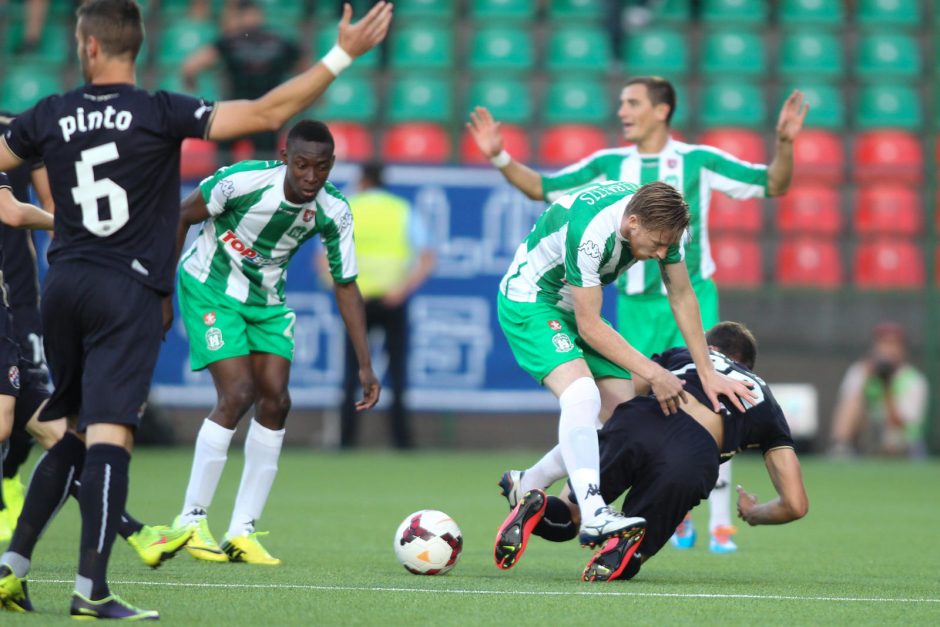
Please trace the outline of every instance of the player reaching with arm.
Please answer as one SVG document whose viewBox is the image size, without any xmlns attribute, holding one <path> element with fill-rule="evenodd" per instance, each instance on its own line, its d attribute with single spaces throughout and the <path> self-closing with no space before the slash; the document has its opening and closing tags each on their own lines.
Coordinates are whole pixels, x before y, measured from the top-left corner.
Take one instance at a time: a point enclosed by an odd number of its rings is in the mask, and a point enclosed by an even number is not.
<svg viewBox="0 0 940 627">
<path fill-rule="evenodd" d="M 66 94 L 49 96 L 15 119 L 0 143 L 0 171 L 9 170 L 23 161 L 54 154 L 55 160 L 45 160 L 56 210 L 55 233 L 41 307 L 46 354 L 56 389 L 39 418 L 52 421 L 66 415 L 74 430 L 85 434 L 85 447 L 74 445 L 74 438 L 64 438 L 43 457 L 30 484 L 19 523 L 7 551 L 0 558 L 0 600 L 6 610 L 23 611 L 31 609 L 24 584 L 34 546 L 79 467 L 82 526 L 80 558 L 70 613 L 83 618 L 154 619 L 159 613 L 135 608 L 110 592 L 106 572 L 118 522 L 127 500 L 130 454 L 160 346 L 164 299 L 173 291 L 174 237 L 179 215 L 179 164 L 181 143 L 187 136 L 221 140 L 277 128 L 312 103 L 350 62 L 384 40 L 391 18 L 391 5 L 380 1 L 359 22 L 351 23 L 351 8 L 346 5 L 338 28 L 338 43 L 318 64 L 257 99 L 214 103 L 168 92 L 149 93 L 135 87 L 135 59 L 144 38 L 140 10 L 133 0 L 88 0 L 78 10 L 75 34 L 85 85 Z"/>
<path fill-rule="evenodd" d="M 183 256 L 178 275 L 180 308 L 190 341 L 190 363 L 193 370 L 209 369 L 218 394 L 216 404 L 200 429 L 183 509 L 174 526 L 193 526 L 196 530 L 186 549 L 197 559 L 272 565 L 281 564 L 260 543 L 255 529 L 274 481 L 290 405 L 288 382 L 294 350 L 293 330 L 297 315 L 285 304 L 284 289 L 288 264 L 300 245 L 319 234 L 327 251 L 337 304 L 355 350 L 364 397 L 356 404 L 359 410 L 371 408 L 379 398 L 379 383 L 372 369 L 367 342 L 363 301 L 356 283 L 357 269 L 353 236 L 353 218 L 346 199 L 327 179 L 335 160 L 333 138 L 325 124 L 304 119 L 290 130 L 281 161 L 246 161 L 222 168 L 183 200 L 176 245 L 181 249 L 190 225 L 203 223 L 198 238 Z M 253 404 L 256 408 L 245 441 L 245 463 L 230 525 L 220 548 L 210 532 L 207 515 L 227 457 L 227 452 L 238 422 Z"/>
</svg>

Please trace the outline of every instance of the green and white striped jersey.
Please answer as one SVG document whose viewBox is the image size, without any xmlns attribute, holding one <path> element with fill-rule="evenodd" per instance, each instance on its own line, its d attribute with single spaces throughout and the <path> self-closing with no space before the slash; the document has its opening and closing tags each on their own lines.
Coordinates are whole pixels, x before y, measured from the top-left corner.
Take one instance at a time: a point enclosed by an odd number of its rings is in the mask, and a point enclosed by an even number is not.
<svg viewBox="0 0 940 627">
<path fill-rule="evenodd" d="M 569 286 L 588 287 L 608 285 L 636 261 L 620 231 L 622 220 L 629 203 L 640 186 L 616 181 L 607 181 L 587 186 L 560 198 L 541 214 L 529 234 L 516 251 L 512 264 L 500 283 L 500 290 L 510 300 L 520 302 L 539 302 L 551 304 L 570 311 L 574 309 Z M 665 263 L 679 263 L 682 259 L 680 245 L 669 247 Z"/>
<path fill-rule="evenodd" d="M 333 281 L 345 283 L 355 280 L 358 272 L 353 240 L 353 219 L 346 198 L 328 181 L 311 202 L 298 205 L 288 201 L 283 193 L 287 167 L 281 161 L 244 161 L 221 169 L 200 183 L 200 189 L 211 216 L 202 226 L 197 239 L 183 257 L 180 267 L 204 284 L 248 305 L 283 304 L 288 264 L 298 248 L 315 234 L 319 234 L 326 249 Z"/>
<path fill-rule="evenodd" d="M 554 174 L 543 176 L 542 185 L 547 200 L 551 201 L 573 189 L 597 180 L 617 180 L 641 185 L 657 181 L 665 182 L 682 191 L 691 213 L 690 236 L 684 243 L 685 258 L 693 285 L 712 276 L 716 268 L 711 254 L 708 226 L 709 209 L 712 191 L 720 191 L 735 199 L 764 197 L 767 190 L 767 166 L 742 161 L 721 150 L 706 145 L 694 145 L 670 139 L 659 154 L 639 154 L 635 146 L 601 150 Z M 617 284 L 627 294 L 665 294 L 657 262 L 653 260 L 633 266 Z"/>
</svg>

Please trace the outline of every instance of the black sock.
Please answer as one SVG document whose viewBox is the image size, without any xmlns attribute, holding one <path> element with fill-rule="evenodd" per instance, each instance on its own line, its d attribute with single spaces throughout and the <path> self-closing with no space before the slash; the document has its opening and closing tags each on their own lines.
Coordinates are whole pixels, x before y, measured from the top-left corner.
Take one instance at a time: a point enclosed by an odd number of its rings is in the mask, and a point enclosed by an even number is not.
<svg viewBox="0 0 940 627">
<path fill-rule="evenodd" d="M 143 528 L 143 524 L 132 516 L 125 510 L 121 515 L 119 520 L 117 532 L 122 538 L 126 539 L 131 535 L 139 531 Z"/>
<path fill-rule="evenodd" d="M 76 462 L 79 466 L 84 456 L 84 444 L 74 433 L 68 432 L 59 442 L 46 452 L 37 464 L 28 487 L 23 508 L 8 549 L 30 560 L 32 552 L 41 534 L 58 509 L 68 496 L 68 491 L 76 473 Z"/>
<path fill-rule="evenodd" d="M 128 492 L 130 455 L 123 447 L 107 444 L 97 444 L 90 447 L 86 453 L 85 466 L 82 474 L 79 498 L 82 520 L 81 546 L 79 562 L 78 575 L 90 582 L 89 598 L 95 601 L 110 595 L 106 579 L 108 562 L 122 512 L 125 508 Z"/>
<path fill-rule="evenodd" d="M 559 497 L 549 496 L 547 501 L 546 508 L 543 518 L 534 529 L 533 533 L 547 540 L 555 542 L 563 542 L 573 539 L 578 533 L 578 527 L 574 523 L 568 506 Z"/>
</svg>

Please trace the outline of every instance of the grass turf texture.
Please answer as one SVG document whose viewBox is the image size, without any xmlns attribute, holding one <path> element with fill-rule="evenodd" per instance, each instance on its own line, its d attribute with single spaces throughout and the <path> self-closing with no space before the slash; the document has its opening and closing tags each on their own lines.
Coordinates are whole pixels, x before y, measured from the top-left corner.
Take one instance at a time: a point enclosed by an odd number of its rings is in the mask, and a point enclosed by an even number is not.
<svg viewBox="0 0 940 627">
<path fill-rule="evenodd" d="M 154 572 L 142 565 L 122 539 L 115 544 L 110 573 L 113 590 L 135 605 L 161 611 L 164 622 L 183 625 L 386 624 L 597 624 L 614 619 L 636 624 L 717 623 L 746 624 L 940 624 L 940 543 L 936 533 L 940 464 L 872 461 L 837 463 L 809 458 L 803 465 L 811 506 L 806 519 L 783 527 L 741 527 L 736 540 L 741 550 L 735 555 L 712 555 L 707 549 L 707 506 L 694 511 L 700 539 L 692 551 L 678 551 L 667 545 L 634 581 L 584 585 L 578 578 L 591 553 L 574 543 L 554 544 L 534 537 L 523 560 L 510 572 L 499 571 L 493 564 L 492 547 L 496 528 L 507 510 L 495 484 L 504 468 L 525 466 L 536 459 L 535 453 L 492 453 L 434 452 L 397 455 L 370 452 L 344 455 L 288 448 L 282 458 L 279 475 L 259 529 L 272 531 L 262 542 L 285 565 L 269 567 L 198 562 L 183 552 Z M 37 615 L 0 614 L 2 624 L 73 624 L 66 616 L 78 553 L 79 521 L 77 502 L 68 501 L 36 550 L 30 586 Z M 391 546 L 395 528 L 408 513 L 425 508 L 441 509 L 455 518 L 464 534 L 464 551 L 454 571 L 441 577 L 414 577 L 397 564 Z M 168 524 L 178 512 L 190 469 L 191 449 L 141 449 L 133 456 L 130 510 L 144 521 Z M 208 520 L 219 541 L 226 530 L 242 466 L 240 453 L 233 450 Z M 764 500 L 774 493 L 758 455 L 736 459 L 733 479 Z"/>
</svg>

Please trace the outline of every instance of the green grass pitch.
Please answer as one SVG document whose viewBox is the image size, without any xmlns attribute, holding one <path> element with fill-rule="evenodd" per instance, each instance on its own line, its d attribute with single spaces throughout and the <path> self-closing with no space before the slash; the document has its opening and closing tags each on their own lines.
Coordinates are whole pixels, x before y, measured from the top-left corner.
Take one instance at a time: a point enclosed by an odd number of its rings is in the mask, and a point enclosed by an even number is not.
<svg viewBox="0 0 940 627">
<path fill-rule="evenodd" d="M 940 624 L 940 540 L 936 525 L 940 509 L 940 463 L 873 462 L 837 463 L 809 458 L 803 467 L 811 504 L 808 517 L 783 527 L 740 527 L 737 555 L 710 555 L 705 541 L 684 552 L 665 547 L 634 581 L 584 585 L 578 578 L 591 553 L 573 543 L 560 545 L 533 538 L 523 560 L 512 571 L 502 572 L 493 565 L 492 542 L 506 509 L 495 483 L 504 468 L 526 466 L 536 458 L 535 452 L 426 452 L 400 455 L 371 452 L 344 455 L 311 450 L 287 449 L 260 529 L 271 531 L 264 544 L 286 563 L 277 568 L 198 562 L 183 552 L 154 572 L 142 565 L 120 538 L 115 545 L 110 571 L 113 590 L 138 606 L 161 610 L 164 623 L 183 625 L 497 625 L 594 625 L 612 621 L 628 624 Z M 68 502 L 36 550 L 30 586 L 37 616 L 0 615 L 3 625 L 71 624 L 66 614 L 78 551 L 79 522 L 77 503 Z M 464 552 L 452 573 L 438 577 L 414 577 L 399 566 L 392 553 L 392 537 L 399 522 L 412 510 L 438 508 L 455 517 L 464 535 Z M 191 448 L 138 450 L 132 464 L 130 511 L 148 522 L 168 523 L 178 513 L 191 462 Z M 242 466 L 240 453 L 233 450 L 210 515 L 211 527 L 220 539 L 226 528 Z M 734 480 L 764 499 L 774 493 L 758 456 L 747 456 L 735 461 Z M 700 531 L 707 525 L 707 510 L 702 506 L 694 513 Z"/>
</svg>

